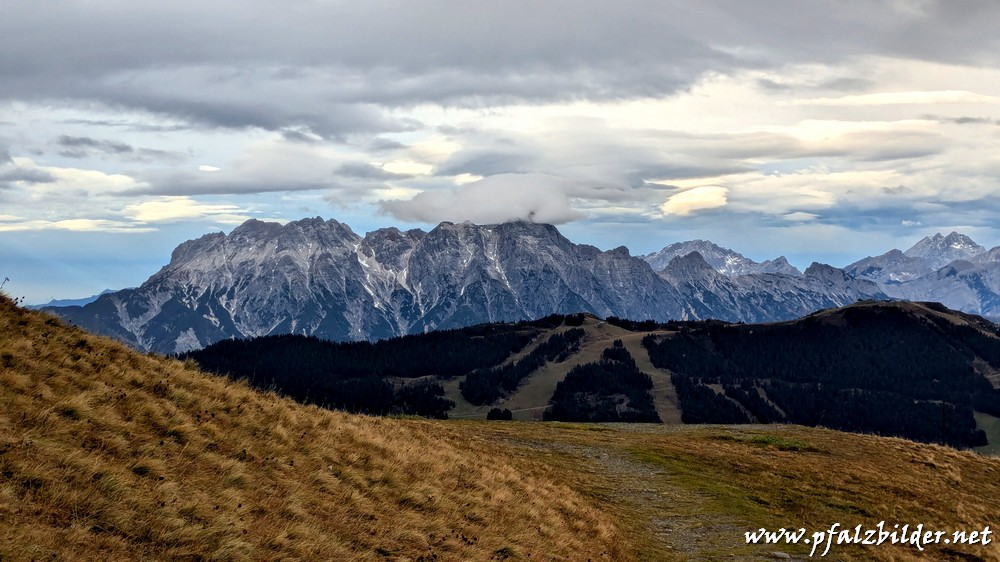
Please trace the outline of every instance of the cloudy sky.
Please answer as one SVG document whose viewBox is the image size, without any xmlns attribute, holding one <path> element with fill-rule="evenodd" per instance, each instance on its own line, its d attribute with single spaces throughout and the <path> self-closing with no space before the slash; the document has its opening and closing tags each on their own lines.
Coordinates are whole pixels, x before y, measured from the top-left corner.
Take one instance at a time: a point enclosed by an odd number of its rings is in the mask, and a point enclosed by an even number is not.
<svg viewBox="0 0 1000 562">
<path fill-rule="evenodd" d="M 802 268 L 814 260 L 840 265 L 896 247 L 905 248 L 924 235 L 959 229 L 988 247 L 1000 244 L 1000 38 L 1000 4 L 989 0 L 785 1 L 434 1 L 240 0 L 148 2 L 129 0 L 10 0 L 0 19 L 0 277 L 10 278 L 3 290 L 33 303 L 137 285 L 169 260 L 171 249 L 184 240 L 237 225 L 250 217 L 286 221 L 314 215 L 346 222 L 359 234 L 387 225 L 428 228 L 443 220 L 485 223 L 522 219 L 556 223 L 568 238 L 607 249 L 626 244 L 637 255 L 682 239 L 706 238 L 760 260 L 783 254 Z"/>
</svg>

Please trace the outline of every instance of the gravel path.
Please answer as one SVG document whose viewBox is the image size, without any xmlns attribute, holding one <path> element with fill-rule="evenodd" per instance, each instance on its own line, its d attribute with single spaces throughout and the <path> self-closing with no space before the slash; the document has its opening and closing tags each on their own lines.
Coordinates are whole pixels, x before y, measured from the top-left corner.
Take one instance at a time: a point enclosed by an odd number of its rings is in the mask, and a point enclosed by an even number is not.
<svg viewBox="0 0 1000 562">
<path fill-rule="evenodd" d="M 707 512 L 705 506 L 711 499 L 704 494 L 681 485 L 676 476 L 659 466 L 634 459 L 627 453 L 602 444 L 564 441 L 530 440 L 510 435 L 498 436 L 505 444 L 537 451 L 567 455 L 581 470 L 597 475 L 596 480 L 602 482 L 599 493 L 628 513 L 638 514 L 670 560 L 711 561 L 715 560 L 754 561 L 801 559 L 761 545 L 759 553 L 748 555 L 732 555 L 733 551 L 745 550 L 744 533 L 754 527 L 748 521 L 728 515 Z M 678 426 L 647 424 L 606 424 L 605 427 L 621 431 L 636 431 L 667 434 Z"/>
</svg>

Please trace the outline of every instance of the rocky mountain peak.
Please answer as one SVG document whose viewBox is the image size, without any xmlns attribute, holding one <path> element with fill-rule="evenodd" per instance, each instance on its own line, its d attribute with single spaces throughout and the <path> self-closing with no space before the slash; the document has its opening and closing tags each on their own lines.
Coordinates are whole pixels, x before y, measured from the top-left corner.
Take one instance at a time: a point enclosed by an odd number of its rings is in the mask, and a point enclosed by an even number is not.
<svg viewBox="0 0 1000 562">
<path fill-rule="evenodd" d="M 785 256 L 780 256 L 777 258 L 760 263 L 757 272 L 762 273 L 775 273 L 798 276 L 803 274 L 798 269 L 790 264 Z"/>
<path fill-rule="evenodd" d="M 839 279 L 844 279 L 847 277 L 844 271 L 827 264 L 817 262 L 813 262 L 804 272 L 804 275 L 809 277 Z"/>
<path fill-rule="evenodd" d="M 997 246 L 977 256 L 974 261 L 978 263 L 988 264 L 1000 262 L 1000 246 Z"/>
<path fill-rule="evenodd" d="M 692 252 L 697 252 L 715 271 L 728 276 L 735 276 L 764 273 L 781 273 L 793 275 L 800 275 L 799 271 L 788 263 L 783 257 L 761 263 L 756 262 L 730 249 L 719 246 L 709 241 L 699 239 L 690 241 L 673 243 L 656 252 L 640 257 L 645 261 L 656 271 L 663 271 L 674 258 L 684 256 Z"/>
<path fill-rule="evenodd" d="M 172 252 L 170 263 L 177 264 L 208 250 L 213 246 L 226 239 L 226 235 L 221 232 L 217 232 L 204 235 L 196 239 L 186 241 L 177 246 Z"/>
<path fill-rule="evenodd" d="M 946 236 L 940 233 L 924 238 L 903 253 L 909 257 L 918 257 L 927 260 L 930 266 L 935 269 L 942 267 L 955 260 L 961 259 L 970 260 L 983 253 L 987 250 L 975 242 L 968 236 L 953 231 Z"/>
<path fill-rule="evenodd" d="M 685 255 L 674 257 L 664 270 L 674 275 L 683 274 L 698 274 L 707 271 L 716 271 L 704 258 L 700 252 L 693 251 Z"/>
</svg>

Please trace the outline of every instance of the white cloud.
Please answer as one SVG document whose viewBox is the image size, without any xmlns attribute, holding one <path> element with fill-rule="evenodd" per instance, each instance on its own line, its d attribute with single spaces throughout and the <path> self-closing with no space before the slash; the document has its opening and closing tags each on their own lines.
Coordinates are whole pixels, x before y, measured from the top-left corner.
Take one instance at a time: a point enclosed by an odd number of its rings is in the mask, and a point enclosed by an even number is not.
<svg viewBox="0 0 1000 562">
<path fill-rule="evenodd" d="M 668 215 L 686 216 L 700 210 L 715 209 L 726 205 L 728 190 L 721 186 L 700 186 L 683 191 L 669 197 L 660 207 L 663 214 Z"/>
<path fill-rule="evenodd" d="M 465 173 L 457 175 L 453 177 L 453 182 L 457 185 L 462 185 L 482 180 L 483 176 Z"/>
<path fill-rule="evenodd" d="M 218 223 L 225 224 L 240 224 L 251 217 L 237 206 L 229 204 L 210 204 L 200 203 L 189 197 L 176 196 L 174 197 L 158 197 L 137 203 L 126 205 L 121 214 L 139 223 L 160 223 L 208 218 Z"/>
<path fill-rule="evenodd" d="M 98 219 L 68 219 L 58 221 L 36 220 L 25 220 L 9 222 L 0 222 L 0 232 L 7 232 L 41 230 L 60 230 L 78 232 L 104 232 L 135 233 L 150 232 L 154 229 L 139 227 L 129 222 Z"/>
<path fill-rule="evenodd" d="M 392 161 L 384 164 L 380 167 L 386 171 L 394 174 L 417 175 L 425 175 L 430 174 L 434 166 L 426 163 L 417 162 L 410 160 L 400 160 L 398 161 Z"/>
<path fill-rule="evenodd" d="M 128 175 L 119 173 L 108 173 L 98 170 L 73 167 L 48 166 L 39 164 L 33 159 L 22 157 L 14 157 L 13 162 L 19 169 L 33 171 L 50 176 L 51 181 L 37 182 L 13 182 L 21 186 L 24 192 L 34 197 L 43 197 L 49 194 L 56 195 L 75 192 L 96 195 L 112 193 L 127 189 L 131 189 L 141 185 L 136 179 Z"/>
</svg>

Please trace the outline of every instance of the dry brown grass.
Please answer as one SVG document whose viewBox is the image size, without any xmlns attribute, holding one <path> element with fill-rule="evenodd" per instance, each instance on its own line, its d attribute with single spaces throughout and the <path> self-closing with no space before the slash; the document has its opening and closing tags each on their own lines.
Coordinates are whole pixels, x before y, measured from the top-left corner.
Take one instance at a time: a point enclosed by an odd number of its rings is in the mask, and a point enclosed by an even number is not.
<svg viewBox="0 0 1000 562">
<path fill-rule="evenodd" d="M 939 530 L 973 530 L 1000 521 L 1000 461 L 932 445 L 798 427 L 638 425 L 633 426 L 435 421 L 354 416 L 305 406 L 200 372 L 192 364 L 138 354 L 114 342 L 63 326 L 51 317 L 19 309 L 0 296 L 0 560 L 123 560 L 128 559 L 265 560 L 767 560 L 775 550 L 805 556 L 807 547 L 744 545 L 744 531 L 764 527 L 826 528 L 831 524 L 921 523 Z M 1000 560 L 1000 541 L 987 546 L 936 548 L 922 555 L 905 546 L 836 548 L 826 559 L 877 560 Z"/>
<path fill-rule="evenodd" d="M 51 317 L 19 309 L 2 296 L 0 310 L 0 560 L 44 559 L 213 559 L 354 560 L 631 559 L 630 540 L 591 500 L 562 483 L 554 469 L 464 432 L 461 426 L 349 415 L 301 405 L 199 372 L 192 364 L 135 353 L 114 342 L 63 326 Z"/>
</svg>

